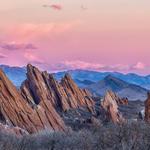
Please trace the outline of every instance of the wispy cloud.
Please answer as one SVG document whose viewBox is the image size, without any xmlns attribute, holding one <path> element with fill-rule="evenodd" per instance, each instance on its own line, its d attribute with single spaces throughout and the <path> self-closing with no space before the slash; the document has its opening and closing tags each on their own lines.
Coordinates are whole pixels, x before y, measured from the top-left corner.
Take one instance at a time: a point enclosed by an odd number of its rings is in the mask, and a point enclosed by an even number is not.
<svg viewBox="0 0 150 150">
<path fill-rule="evenodd" d="M 24 55 L 25 60 L 26 58 L 27 63 L 29 63 L 37 65 L 43 65 L 45 63 L 43 59 L 40 58 L 34 54 L 33 54 L 30 52 L 25 52 Z"/>
<path fill-rule="evenodd" d="M 15 24 L 11 26 L 3 27 L 3 29 L 5 33 L 6 36 L 11 38 L 25 41 L 30 41 L 34 39 L 41 39 L 45 38 L 54 37 L 54 36 L 63 34 L 72 30 L 77 26 L 81 24 L 83 22 L 79 20 L 72 20 L 74 21 L 62 22 L 57 22 L 39 23 L 29 23 Z"/>
<path fill-rule="evenodd" d="M 146 69 L 146 65 L 145 64 L 141 62 L 137 62 L 136 64 L 132 66 L 132 69 L 139 70 L 141 70 Z"/>
<path fill-rule="evenodd" d="M 7 55 L 0 53 L 0 59 L 7 58 Z"/>
<path fill-rule="evenodd" d="M 62 6 L 59 4 L 54 4 L 49 6 L 52 6 L 50 7 L 56 10 L 62 10 Z"/>
<path fill-rule="evenodd" d="M 43 5 L 43 7 L 47 7 L 51 8 L 55 10 L 62 10 L 63 9 L 62 5 L 58 4 L 54 4 L 50 5 Z"/>
<path fill-rule="evenodd" d="M 65 61 L 55 64 L 51 64 L 47 65 L 47 69 L 48 69 L 52 71 L 57 71 L 72 70 L 79 69 L 84 70 L 101 71 L 112 71 L 125 72 L 140 71 L 146 69 L 146 65 L 140 62 L 139 62 L 136 64 L 131 65 L 121 64 L 109 65 L 97 63 L 93 63 L 77 60 L 73 61 Z"/>
<path fill-rule="evenodd" d="M 9 51 L 20 50 L 26 50 L 33 49 L 37 49 L 37 47 L 30 43 L 19 43 L 12 41 L 14 42 L 4 42 L 0 43 L 0 47 L 5 50 L 11 50 Z"/>
<path fill-rule="evenodd" d="M 77 60 L 75 61 L 66 61 L 62 62 L 59 64 L 57 64 L 57 67 L 61 67 L 60 68 L 65 70 L 66 69 L 73 69 L 71 70 L 77 69 L 92 70 L 100 70 L 100 69 L 105 67 L 103 64 L 93 63 L 86 62 Z"/>
</svg>

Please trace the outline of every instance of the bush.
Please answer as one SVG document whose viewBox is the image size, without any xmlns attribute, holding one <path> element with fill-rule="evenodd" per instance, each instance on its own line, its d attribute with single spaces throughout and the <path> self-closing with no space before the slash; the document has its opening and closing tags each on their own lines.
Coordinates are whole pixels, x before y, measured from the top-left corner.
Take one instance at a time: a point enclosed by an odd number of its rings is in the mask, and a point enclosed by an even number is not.
<svg viewBox="0 0 150 150">
<path fill-rule="evenodd" d="M 149 150 L 150 148 L 150 125 L 143 122 L 135 122 L 131 123 L 128 123 L 121 125 L 108 124 L 108 125 L 97 128 L 97 127 L 90 130 L 81 130 L 77 132 L 71 131 L 67 133 L 54 132 L 48 131 L 44 131 L 37 134 L 33 135 L 24 136 L 20 138 L 13 135 L 6 134 L 2 133 L 0 133 L 0 150 L 106 150 L 141 150 L 141 149 L 145 150 Z"/>
</svg>

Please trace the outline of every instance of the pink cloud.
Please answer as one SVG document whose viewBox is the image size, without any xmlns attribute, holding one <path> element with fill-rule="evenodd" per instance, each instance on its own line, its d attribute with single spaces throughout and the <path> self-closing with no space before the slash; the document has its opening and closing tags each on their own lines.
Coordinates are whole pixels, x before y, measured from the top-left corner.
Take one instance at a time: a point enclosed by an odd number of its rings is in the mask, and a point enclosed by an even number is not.
<svg viewBox="0 0 150 150">
<path fill-rule="evenodd" d="M 44 60 L 43 60 L 37 56 L 33 54 L 30 52 L 25 52 L 24 57 L 26 59 L 27 63 L 30 63 L 40 65 L 45 63 Z"/>
<path fill-rule="evenodd" d="M 138 62 L 132 67 L 133 69 L 142 70 L 146 68 L 146 65 L 145 64 L 141 62 Z"/>
<path fill-rule="evenodd" d="M 7 58 L 7 55 L 0 53 L 0 59 Z"/>
<path fill-rule="evenodd" d="M 62 10 L 62 6 L 59 4 L 54 4 L 50 5 L 43 5 L 43 7 L 49 7 L 55 10 Z"/>
<path fill-rule="evenodd" d="M 14 42 L 2 42 L 0 45 L 1 48 L 5 50 L 27 50 L 32 49 L 36 49 L 38 48 L 33 45 L 34 44 L 28 43 L 19 43 L 12 41 Z"/>
<path fill-rule="evenodd" d="M 113 65 L 109 65 L 97 63 L 83 62 L 85 61 L 74 60 L 76 61 L 65 61 L 55 64 L 44 64 L 45 68 L 52 71 L 57 71 L 72 70 L 79 69 L 84 70 L 101 71 L 110 71 L 127 72 L 131 72 L 135 70 L 140 71 L 141 69 L 145 69 L 144 65 L 142 63 L 138 63 L 135 65 L 118 64 Z"/>
<path fill-rule="evenodd" d="M 75 61 L 65 61 L 61 63 L 63 67 L 64 65 L 64 68 L 77 69 L 92 70 L 90 69 L 97 70 L 98 70 L 104 67 L 106 67 L 102 64 L 97 64 L 81 61 L 77 60 Z"/>
<path fill-rule="evenodd" d="M 59 4 L 53 4 L 49 6 L 55 10 L 62 10 L 62 6 Z"/>
<path fill-rule="evenodd" d="M 34 39 L 40 39 L 52 37 L 60 35 L 70 31 L 80 24 L 82 22 L 77 20 L 77 21 L 64 22 L 60 23 L 51 22 L 49 23 L 41 23 L 37 24 L 31 23 L 15 24 L 11 26 L 9 26 L 3 27 L 3 32 L 4 32 L 6 37 L 9 38 L 14 39 L 20 41 L 26 41 Z"/>
<path fill-rule="evenodd" d="M 64 68 L 69 68 L 74 70 L 75 69 L 91 70 L 98 71 L 122 71 L 129 70 L 130 67 L 127 65 L 122 64 L 110 65 L 103 64 L 97 63 L 93 63 L 81 61 L 76 60 L 78 61 L 65 61 L 61 63 L 66 67 Z"/>
</svg>

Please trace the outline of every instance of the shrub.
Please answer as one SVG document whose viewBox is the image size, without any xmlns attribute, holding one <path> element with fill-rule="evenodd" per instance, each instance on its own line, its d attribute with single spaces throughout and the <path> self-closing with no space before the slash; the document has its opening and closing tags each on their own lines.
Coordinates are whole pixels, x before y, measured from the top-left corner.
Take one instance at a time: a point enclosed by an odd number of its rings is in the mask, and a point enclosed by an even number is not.
<svg viewBox="0 0 150 150">
<path fill-rule="evenodd" d="M 85 129 L 78 131 L 79 132 L 72 131 L 65 133 L 47 131 L 43 131 L 39 133 L 32 135 L 24 136 L 20 138 L 10 134 L 0 133 L 0 150 L 106 150 L 142 150 L 140 149 L 149 150 L 150 148 L 150 125 L 143 122 L 131 122 L 133 123 L 128 123 L 120 125 L 108 124 L 106 126 L 102 126 L 99 128 L 96 127 L 89 130 Z"/>
</svg>

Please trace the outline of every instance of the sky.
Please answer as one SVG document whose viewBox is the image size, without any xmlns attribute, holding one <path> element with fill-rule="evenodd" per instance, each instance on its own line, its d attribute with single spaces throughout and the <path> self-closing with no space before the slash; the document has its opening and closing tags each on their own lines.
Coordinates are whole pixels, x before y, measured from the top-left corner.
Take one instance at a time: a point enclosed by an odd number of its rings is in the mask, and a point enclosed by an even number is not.
<svg viewBox="0 0 150 150">
<path fill-rule="evenodd" d="M 81 69 L 101 71 L 116 71 L 126 73 L 150 74 L 150 8 L 149 10 L 150 1 L 146 0 L 73 0 L 75 1 L 67 0 L 6 0 L 4 1 L 0 1 L 0 16 L 1 20 L 0 27 L 0 63 L 15 66 L 24 66 L 28 63 L 31 63 L 45 70 L 54 71 L 76 69 Z"/>
</svg>

